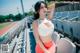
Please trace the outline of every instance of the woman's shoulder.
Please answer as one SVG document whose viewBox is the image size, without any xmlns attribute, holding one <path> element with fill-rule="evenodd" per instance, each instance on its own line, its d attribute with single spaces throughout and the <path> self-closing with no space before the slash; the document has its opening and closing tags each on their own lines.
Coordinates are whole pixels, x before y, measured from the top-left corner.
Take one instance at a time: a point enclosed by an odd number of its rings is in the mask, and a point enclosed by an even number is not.
<svg viewBox="0 0 80 53">
<path fill-rule="evenodd" d="M 37 26 L 38 25 L 37 20 L 34 20 L 32 24 L 33 26 Z"/>
<path fill-rule="evenodd" d="M 37 22 L 37 20 L 35 20 L 31 23 L 34 24 L 38 23 Z"/>
</svg>

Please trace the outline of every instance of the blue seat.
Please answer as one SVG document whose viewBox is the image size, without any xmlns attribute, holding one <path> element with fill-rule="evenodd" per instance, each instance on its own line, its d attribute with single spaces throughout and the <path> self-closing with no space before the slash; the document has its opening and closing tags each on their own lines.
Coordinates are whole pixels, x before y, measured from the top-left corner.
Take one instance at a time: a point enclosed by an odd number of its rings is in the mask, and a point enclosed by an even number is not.
<svg viewBox="0 0 80 53">
<path fill-rule="evenodd" d="M 70 20 L 80 17 L 80 11 L 65 11 L 61 12 L 55 12 L 54 18 L 55 17 L 56 19 L 60 19 L 65 20 L 63 19 L 67 20 Z"/>
<path fill-rule="evenodd" d="M 55 12 L 55 13 L 54 17 L 57 18 L 61 17 L 62 13 L 63 12 Z"/>
<path fill-rule="evenodd" d="M 64 18 L 68 17 L 68 11 L 64 11 L 63 13 L 62 11 L 61 19 L 66 19 Z"/>
<path fill-rule="evenodd" d="M 79 18 L 80 18 L 80 11 L 75 11 L 74 10 L 73 17 L 68 20 L 75 20 Z"/>
<path fill-rule="evenodd" d="M 78 17 L 78 11 L 68 11 L 68 17 L 66 17 L 68 20 L 73 18 Z"/>
<path fill-rule="evenodd" d="M 78 17 L 80 17 L 80 11 L 78 11 Z"/>
<path fill-rule="evenodd" d="M 61 18 L 62 16 L 62 18 L 68 16 L 68 12 L 66 11 L 62 12 Z"/>
</svg>

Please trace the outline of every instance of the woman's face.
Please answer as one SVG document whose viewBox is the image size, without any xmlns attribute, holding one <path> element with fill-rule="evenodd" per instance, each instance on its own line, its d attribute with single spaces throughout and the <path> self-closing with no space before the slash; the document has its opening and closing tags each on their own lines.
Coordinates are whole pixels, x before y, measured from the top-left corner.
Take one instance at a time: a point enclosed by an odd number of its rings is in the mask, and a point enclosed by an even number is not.
<svg viewBox="0 0 80 53">
<path fill-rule="evenodd" d="M 47 11 L 47 9 L 44 3 L 41 3 L 41 4 L 40 8 L 39 13 L 41 16 L 45 16 L 45 15 Z"/>
</svg>

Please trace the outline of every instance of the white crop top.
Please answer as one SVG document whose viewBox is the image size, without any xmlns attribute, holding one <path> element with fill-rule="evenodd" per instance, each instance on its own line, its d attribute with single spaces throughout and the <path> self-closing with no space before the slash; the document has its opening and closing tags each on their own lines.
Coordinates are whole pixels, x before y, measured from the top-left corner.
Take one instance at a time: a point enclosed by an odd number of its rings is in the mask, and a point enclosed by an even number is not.
<svg viewBox="0 0 80 53">
<path fill-rule="evenodd" d="M 41 37 L 42 36 L 46 36 L 48 33 L 48 35 L 52 35 L 52 34 L 54 30 L 54 26 L 52 22 L 49 20 L 45 19 L 40 22 L 42 23 L 39 23 L 38 30 L 38 31 Z"/>
</svg>

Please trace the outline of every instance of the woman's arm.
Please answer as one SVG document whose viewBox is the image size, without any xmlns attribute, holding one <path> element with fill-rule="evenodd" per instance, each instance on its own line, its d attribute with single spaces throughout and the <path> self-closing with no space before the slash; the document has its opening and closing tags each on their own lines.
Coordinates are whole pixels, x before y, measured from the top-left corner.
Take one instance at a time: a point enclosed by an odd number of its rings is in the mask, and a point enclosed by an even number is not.
<svg viewBox="0 0 80 53">
<path fill-rule="evenodd" d="M 38 26 L 36 21 L 34 21 L 33 24 L 33 31 L 36 42 L 37 43 L 39 44 L 42 49 L 46 52 L 47 50 L 42 43 L 39 36 L 38 30 Z"/>
<path fill-rule="evenodd" d="M 55 3 L 54 3 L 48 6 L 48 19 L 52 20 L 50 19 L 52 19 L 55 12 Z"/>
</svg>

